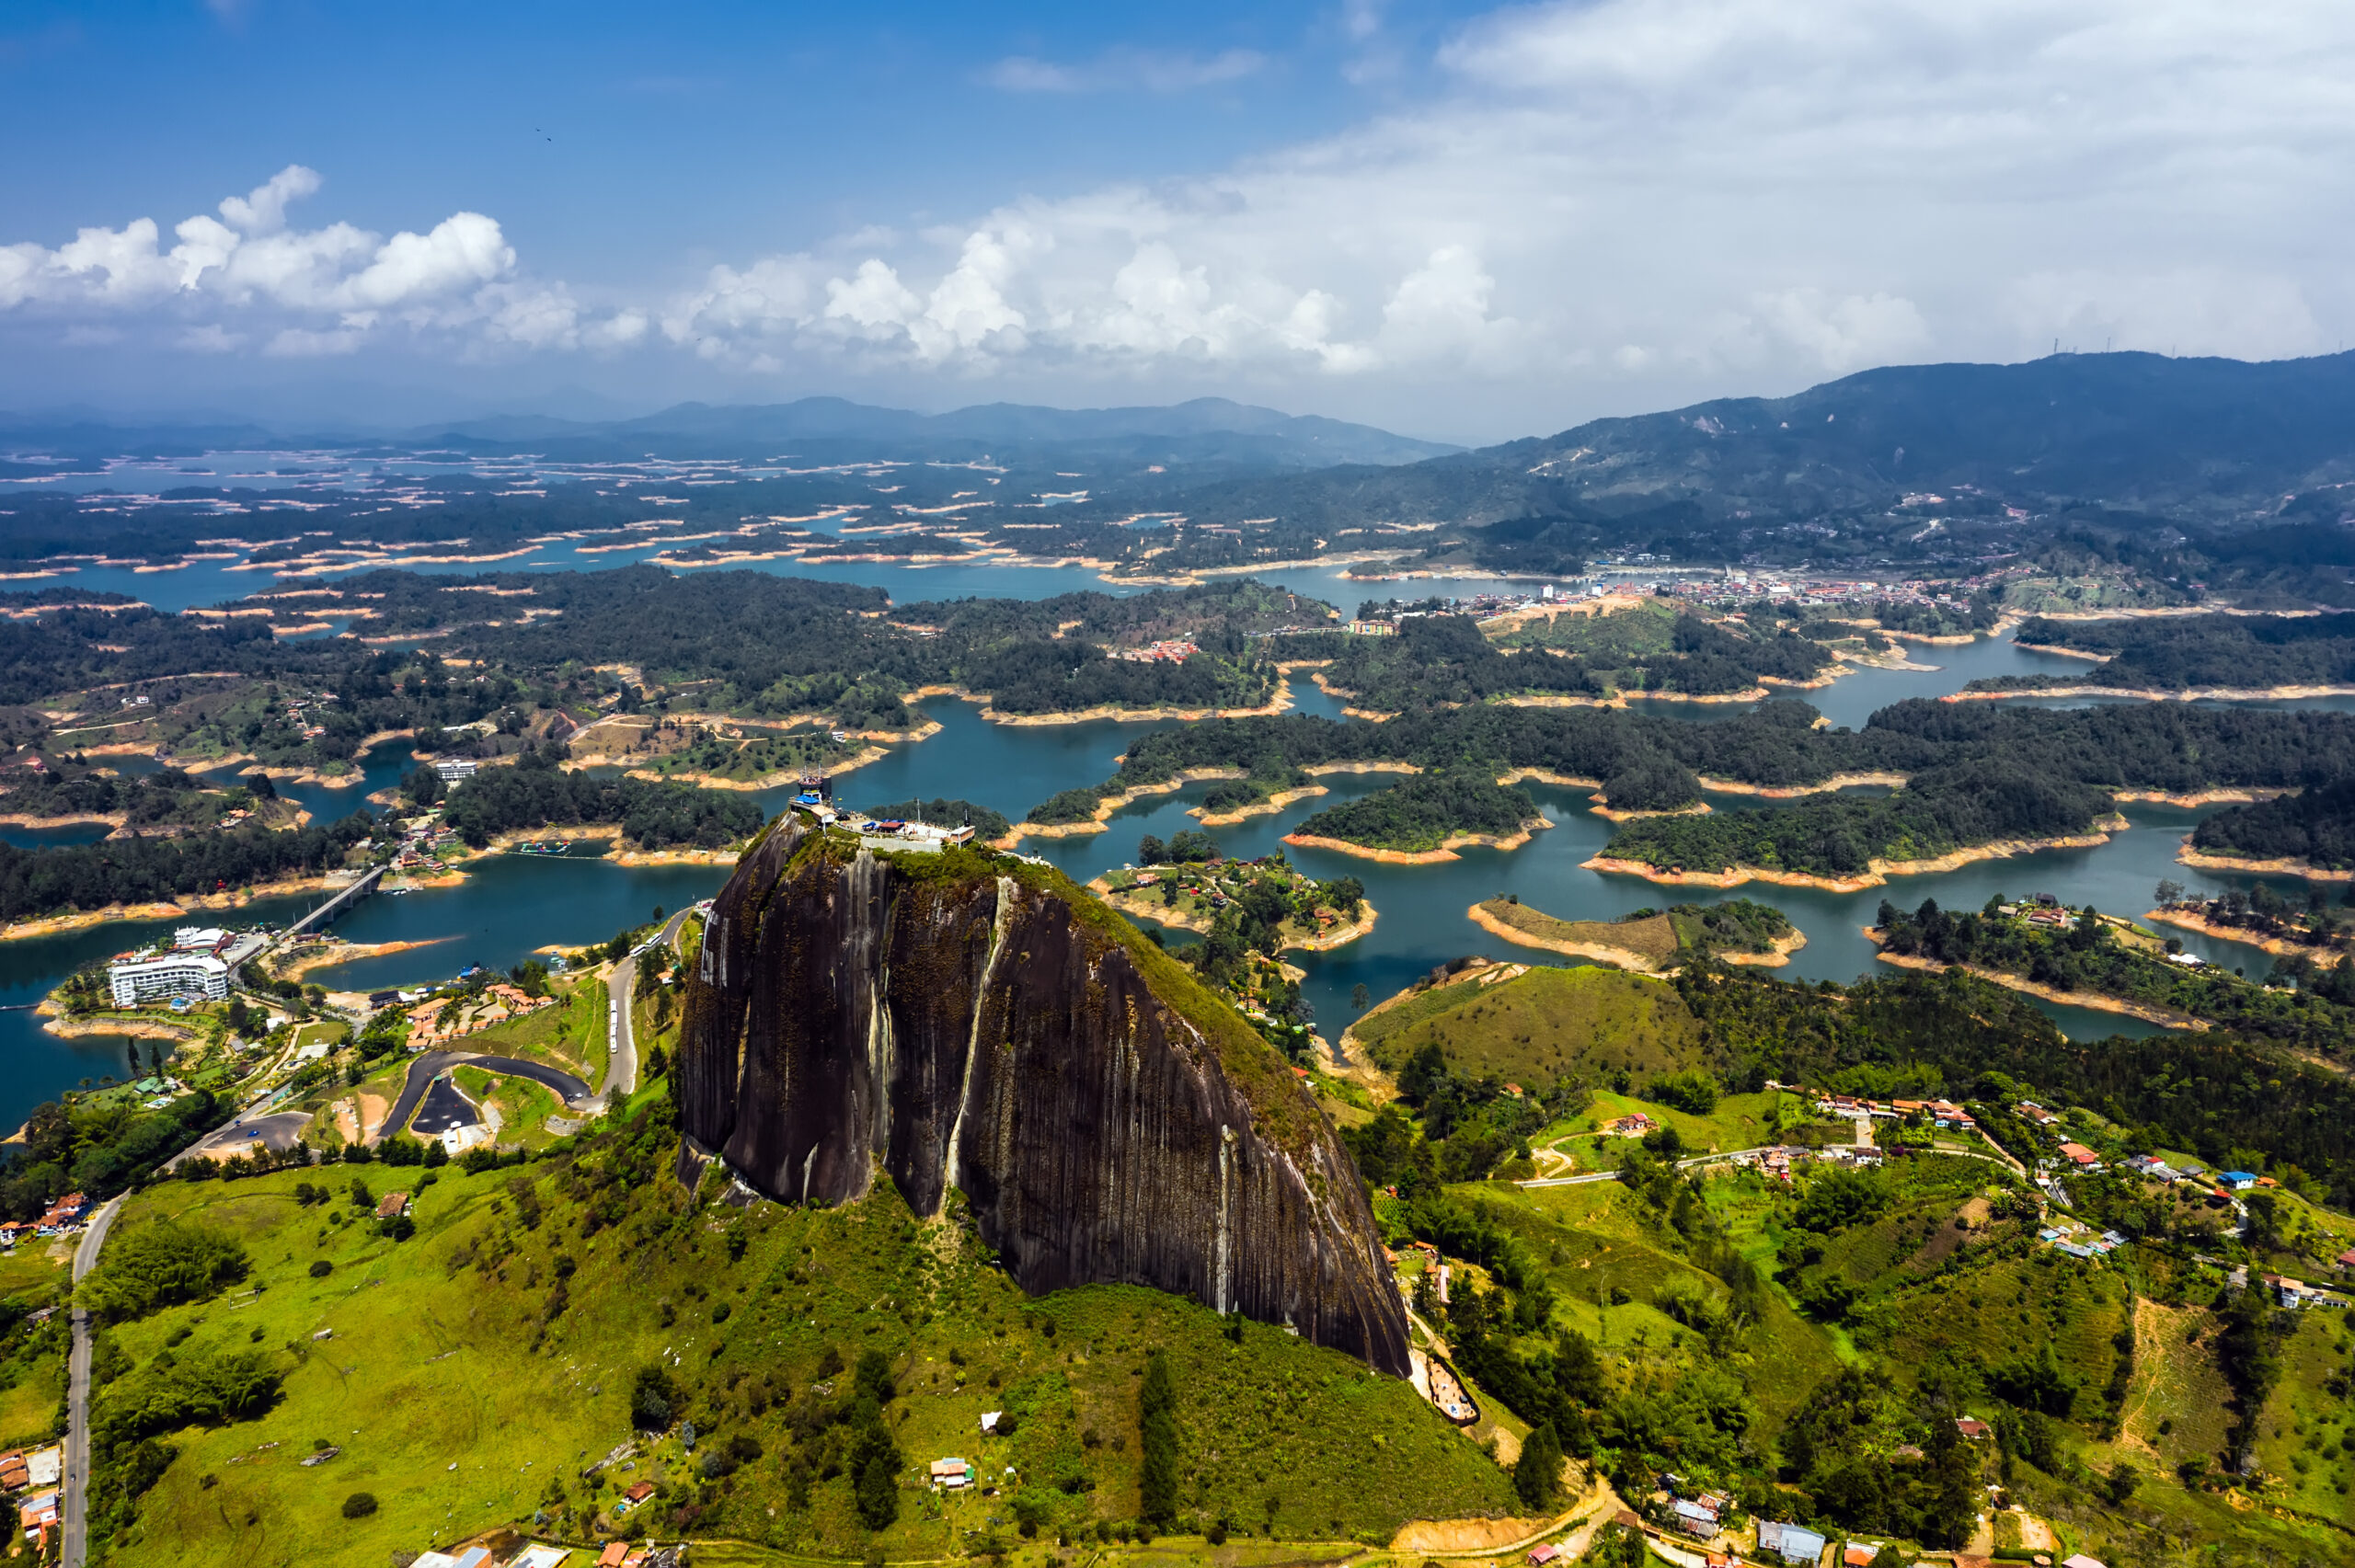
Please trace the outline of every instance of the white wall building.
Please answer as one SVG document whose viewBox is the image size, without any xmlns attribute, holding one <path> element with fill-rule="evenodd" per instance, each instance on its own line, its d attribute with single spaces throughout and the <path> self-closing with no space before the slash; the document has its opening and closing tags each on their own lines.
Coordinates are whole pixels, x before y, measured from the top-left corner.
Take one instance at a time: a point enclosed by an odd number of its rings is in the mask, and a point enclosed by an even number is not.
<svg viewBox="0 0 2355 1568">
<path fill-rule="evenodd" d="M 227 997 L 229 987 L 229 967 L 210 953 L 176 953 L 152 958 L 115 962 L 109 970 L 115 1005 L 127 1008 L 155 998 L 186 997 L 218 1000 Z"/>
</svg>

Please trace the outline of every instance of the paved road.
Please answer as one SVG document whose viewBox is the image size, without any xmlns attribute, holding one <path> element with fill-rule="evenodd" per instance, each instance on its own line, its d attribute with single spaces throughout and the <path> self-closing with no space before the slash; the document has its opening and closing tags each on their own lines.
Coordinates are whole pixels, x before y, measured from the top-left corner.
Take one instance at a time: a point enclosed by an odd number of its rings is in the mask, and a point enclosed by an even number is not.
<svg viewBox="0 0 2355 1568">
<path fill-rule="evenodd" d="M 1543 1188 L 1619 1180 L 1619 1172 L 1593 1172 L 1568 1177 L 1543 1178 L 1519 1181 L 1512 1185 L 1524 1188 Z M 2017 1162 L 2009 1157 L 1967 1148 L 1941 1144 L 1935 1147 L 1935 1152 L 1977 1159 L 2018 1170 Z M 1730 1160 L 1740 1155 L 1763 1153 L 1762 1147 L 1690 1158 L 1678 1162 L 1678 1169 L 1690 1169 Z"/>
<path fill-rule="evenodd" d="M 1541 1178 L 1519 1181 L 1512 1185 L 1524 1188 L 1545 1188 L 1620 1180 L 1620 1173 L 1614 1171 L 1590 1173 L 1568 1177 Z M 1677 1162 L 1678 1169 L 1690 1169 L 1726 1162 L 1743 1154 L 1757 1154 L 1764 1151 L 1763 1147 L 1704 1155 Z"/>
<path fill-rule="evenodd" d="M 502 1075 L 527 1078 L 551 1090 L 569 1107 L 579 1107 L 589 1098 L 589 1086 L 578 1077 L 543 1064 L 509 1058 L 458 1051 L 431 1050 L 420 1054 L 408 1069 L 400 1095 L 380 1128 L 379 1139 L 404 1130 L 435 1077 L 455 1065 L 471 1064 Z"/>
<path fill-rule="evenodd" d="M 656 935 L 608 967 L 608 989 L 615 1006 L 613 1021 L 613 1037 L 604 1088 L 600 1097 L 601 1105 L 609 1104 L 616 1095 L 628 1095 L 638 1085 L 639 1064 L 632 1024 L 638 955 L 657 944 L 675 948 L 684 921 L 693 907 L 677 910 Z"/>
<path fill-rule="evenodd" d="M 69 1412 L 62 1475 L 61 1524 L 62 1568 L 83 1568 L 86 1551 L 86 1493 L 89 1471 L 88 1405 L 92 1347 L 88 1314 L 76 1306 L 72 1312 L 73 1344 L 69 1367 Z M 73 1279 L 77 1285 L 93 1268 L 123 1199 L 119 1196 L 99 1207 L 92 1217 L 74 1256 Z"/>
<path fill-rule="evenodd" d="M 240 1152 L 258 1140 L 272 1150 L 282 1150 L 293 1145 L 311 1118 L 309 1112 L 293 1111 L 260 1115 L 246 1114 L 204 1137 L 167 1162 L 167 1168 L 176 1168 L 182 1160 L 227 1149 Z"/>
</svg>

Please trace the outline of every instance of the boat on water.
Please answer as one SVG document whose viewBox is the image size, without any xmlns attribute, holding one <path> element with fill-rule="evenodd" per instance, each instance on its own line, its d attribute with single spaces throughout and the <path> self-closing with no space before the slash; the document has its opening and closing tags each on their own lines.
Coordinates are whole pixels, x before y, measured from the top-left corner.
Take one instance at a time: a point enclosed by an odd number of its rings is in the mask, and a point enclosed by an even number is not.
<svg viewBox="0 0 2355 1568">
<path fill-rule="evenodd" d="M 511 845 L 506 853 L 538 855 L 561 855 L 569 853 L 573 842 L 569 841 L 530 841 Z"/>
</svg>

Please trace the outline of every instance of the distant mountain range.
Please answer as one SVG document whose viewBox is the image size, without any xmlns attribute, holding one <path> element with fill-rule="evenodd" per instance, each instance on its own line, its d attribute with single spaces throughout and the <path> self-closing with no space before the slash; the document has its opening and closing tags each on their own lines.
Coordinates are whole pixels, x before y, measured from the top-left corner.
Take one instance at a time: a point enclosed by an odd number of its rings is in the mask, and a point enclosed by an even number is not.
<svg viewBox="0 0 2355 1568">
<path fill-rule="evenodd" d="M 592 422 L 521 414 L 419 426 L 397 432 L 295 431 L 244 422 L 116 424 L 98 418 L 44 418 L 0 414 L 0 443 L 92 457 L 150 452 L 177 455 L 211 449 L 278 445 L 350 449 L 452 448 L 486 454 L 528 452 L 560 459 L 595 460 L 614 455 L 748 460 L 793 455 L 824 460 L 969 458 L 1011 450 L 1033 460 L 1059 452 L 1074 460 L 1129 459 L 1280 471 L 1351 464 L 1379 465 L 1415 462 L 1463 450 L 1361 425 L 1205 397 L 1176 405 L 1070 410 L 999 402 L 932 416 L 825 396 L 775 405 L 710 405 L 690 401 L 638 418 Z"/>
<path fill-rule="evenodd" d="M 1594 420 L 1564 432 L 1379 470 L 1339 470 L 1221 485 L 1189 498 L 1193 514 L 1211 521 L 1274 514 L 1317 525 L 1349 520 L 1478 523 L 1553 515 L 1610 518 L 1676 508 L 1698 521 L 1790 521 L 1887 509 L 1911 494 L 1961 489 L 2047 510 L 2085 502 L 2146 511 L 2188 524 L 2226 524 L 2275 515 L 2291 500 L 2355 480 L 2355 352 L 2260 363 L 2133 353 L 2060 355 L 2016 365 L 1943 364 L 1869 370 L 1785 398 L 1724 398 L 1663 413 Z"/>
<path fill-rule="evenodd" d="M 1781 398 L 1724 398 L 1666 412 L 1594 420 L 1558 434 L 1467 451 L 1356 424 L 1207 397 L 1172 406 L 1067 410 L 1001 402 L 932 416 L 821 396 L 765 406 L 683 404 L 639 418 L 600 422 L 515 415 L 424 426 L 394 434 L 299 434 L 245 423 L 120 426 L 95 419 L 0 418 L 0 445 L 94 456 L 266 444 L 394 451 L 428 447 L 587 461 L 643 457 L 828 462 L 1001 459 L 1029 468 L 1086 467 L 1097 475 L 1168 466 L 1153 483 L 1200 521 L 1278 518 L 1318 530 L 1370 521 L 1484 522 L 1556 517 L 1601 524 L 1638 513 L 1675 513 L 1688 530 L 1884 512 L 1912 495 L 1962 490 L 1959 504 L 2001 515 L 2001 502 L 2049 512 L 2085 503 L 2147 512 L 2188 524 L 2227 526 L 2280 513 L 2338 515 L 2336 486 L 2355 480 L 2355 352 L 2271 363 L 2116 353 L 2055 356 L 2014 365 L 1947 364 L 1876 368 Z"/>
</svg>

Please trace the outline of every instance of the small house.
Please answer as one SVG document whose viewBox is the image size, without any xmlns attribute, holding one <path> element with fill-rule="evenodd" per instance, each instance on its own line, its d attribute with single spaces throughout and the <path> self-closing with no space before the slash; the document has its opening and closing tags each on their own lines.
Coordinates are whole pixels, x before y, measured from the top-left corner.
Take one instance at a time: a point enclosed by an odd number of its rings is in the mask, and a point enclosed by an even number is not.
<svg viewBox="0 0 2355 1568">
<path fill-rule="evenodd" d="M 1003 1413 L 999 1411 L 982 1413 L 980 1419 L 980 1426 L 982 1433 L 994 1435 Z"/>
<path fill-rule="evenodd" d="M 1843 1557 L 1843 1568 L 1869 1568 L 1877 1557 L 1880 1548 L 1878 1543 L 1863 1543 L 1852 1541 L 1844 1547 Z"/>
<path fill-rule="evenodd" d="M 1758 1552 L 1763 1557 L 1772 1553 L 1795 1568 L 1813 1568 L 1821 1560 L 1827 1539 L 1821 1533 L 1795 1525 L 1762 1520 L 1758 1526 Z"/>
<path fill-rule="evenodd" d="M 2072 1141 L 2062 1143 L 2060 1147 L 2060 1154 L 2081 1168 L 2090 1168 L 2098 1163 L 2098 1155 L 2093 1150 L 2080 1144 Z"/>
<path fill-rule="evenodd" d="M 1671 1508 L 1677 1528 L 1684 1533 L 1703 1539 L 1715 1535 L 1718 1528 L 1718 1516 L 1716 1512 L 1693 1500 L 1679 1498 L 1672 1504 Z"/>
<path fill-rule="evenodd" d="M 2076 1553 L 2063 1560 L 2061 1568 L 2106 1568 L 2105 1563 L 2084 1553 Z"/>
<path fill-rule="evenodd" d="M 2220 1174 L 2219 1181 L 2223 1187 L 2232 1191 L 2242 1191 L 2248 1190 L 2256 1185 L 2257 1179 L 2253 1173 L 2237 1171 L 2227 1171 Z"/>
<path fill-rule="evenodd" d="M 403 1192 L 392 1192 L 385 1195 L 378 1204 L 375 1212 L 378 1219 L 387 1219 L 400 1217 L 405 1213 L 408 1205 L 410 1195 Z"/>
<path fill-rule="evenodd" d="M 1956 1420 L 1957 1431 L 1967 1440 L 1977 1441 L 1985 1439 L 1990 1434 L 1990 1426 L 1975 1418 L 1965 1416 Z"/>
<path fill-rule="evenodd" d="M 621 1540 L 608 1542 L 598 1560 L 598 1568 L 620 1568 L 628 1554 L 627 1542 Z"/>
<path fill-rule="evenodd" d="M 972 1485 L 975 1468 L 966 1459 L 959 1458 L 946 1458 L 932 1461 L 930 1468 L 930 1480 L 934 1485 L 948 1489 L 961 1489 Z"/>
<path fill-rule="evenodd" d="M 1539 1568 L 1557 1560 L 1561 1554 L 1559 1548 L 1552 1542 L 1540 1544 L 1527 1554 L 1527 1562 L 1534 1568 Z"/>
<path fill-rule="evenodd" d="M 2355 1247 L 2340 1253 L 2336 1261 L 2338 1267 L 2343 1270 L 2355 1270 Z"/>
</svg>

